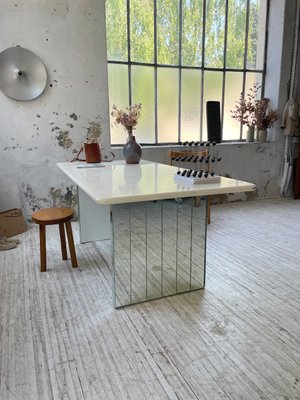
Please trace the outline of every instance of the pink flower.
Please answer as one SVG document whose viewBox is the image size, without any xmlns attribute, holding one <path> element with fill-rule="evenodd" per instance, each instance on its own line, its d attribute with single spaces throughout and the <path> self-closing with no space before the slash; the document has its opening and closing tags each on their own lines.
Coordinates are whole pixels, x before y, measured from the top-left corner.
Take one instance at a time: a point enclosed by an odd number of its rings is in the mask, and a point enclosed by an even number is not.
<svg viewBox="0 0 300 400">
<path fill-rule="evenodd" d="M 123 125 L 126 130 L 127 130 L 129 134 L 132 134 L 132 130 L 136 128 L 140 115 L 142 103 L 138 103 L 125 108 L 125 110 L 120 109 L 115 105 L 112 106 L 111 116 L 114 117 L 115 121 L 115 125 L 119 125 L 119 124 Z"/>
</svg>

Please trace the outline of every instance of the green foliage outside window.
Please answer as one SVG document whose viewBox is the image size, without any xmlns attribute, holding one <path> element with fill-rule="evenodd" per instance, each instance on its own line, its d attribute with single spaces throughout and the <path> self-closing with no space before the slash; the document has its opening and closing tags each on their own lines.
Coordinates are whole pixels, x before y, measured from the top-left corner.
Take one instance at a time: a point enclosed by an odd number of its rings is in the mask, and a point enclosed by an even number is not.
<svg viewBox="0 0 300 400">
<path fill-rule="evenodd" d="M 205 107 L 204 100 L 223 100 L 224 120 L 228 118 L 224 113 L 231 105 L 234 98 L 238 99 L 241 90 L 254 80 L 261 81 L 263 72 L 263 58 L 260 53 L 264 51 L 264 36 L 266 0 L 199 0 L 129 0 L 129 13 L 127 17 L 127 0 L 106 0 L 106 27 L 110 82 L 110 105 L 125 98 L 117 91 L 131 93 L 131 103 L 146 102 L 139 127 L 144 130 L 139 138 L 140 142 L 155 143 L 154 109 L 155 105 L 154 97 L 167 101 L 167 93 L 178 93 L 177 103 L 179 104 L 180 92 L 184 94 L 180 107 L 169 107 L 157 101 L 157 128 L 163 129 L 170 125 L 175 132 L 157 132 L 158 141 L 173 142 L 178 141 L 178 131 L 181 131 L 181 138 L 198 138 L 201 132 L 205 140 Z M 190 67 L 197 69 L 188 79 L 180 79 L 182 85 L 186 83 L 188 87 L 179 86 L 179 74 L 172 71 L 160 74 L 161 66 L 180 66 L 181 73 Z M 239 139 L 240 127 L 231 123 L 229 114 L 226 127 L 231 133 L 222 132 L 224 139 Z M 225 89 L 222 99 L 209 98 L 214 91 L 213 70 L 219 73 L 221 94 L 223 85 Z M 151 80 L 147 83 L 137 71 L 133 74 L 133 66 L 124 74 L 124 65 L 116 65 L 111 69 L 115 61 L 127 63 L 136 63 L 145 65 L 134 68 L 141 68 L 141 72 Z M 187 111 L 190 107 L 194 110 L 198 110 L 194 103 L 200 101 L 203 112 L 198 115 L 194 111 L 191 124 Z M 112 143 L 123 143 L 122 135 L 112 130 Z M 178 116 L 182 109 L 187 120 L 180 123 Z M 163 79 L 157 77 L 167 75 L 168 88 L 164 88 Z M 170 90 L 170 79 L 178 79 L 174 84 L 174 90 Z M 147 130 L 147 117 L 152 131 Z M 151 99 L 147 102 L 146 87 Z M 225 70 L 231 70 L 227 80 Z M 128 92 L 129 81 L 133 87 Z M 143 86 L 139 88 L 135 79 Z M 198 91 L 193 93 L 193 85 Z M 157 93 L 153 92 L 156 83 Z M 173 97 L 169 103 L 175 103 Z M 116 104 L 123 107 L 127 104 Z M 203 122 L 199 119 L 203 114 Z M 173 113 L 169 116 L 167 110 Z M 155 80 L 154 70 L 157 71 Z M 226 94 L 229 89 L 232 93 Z M 263 33 L 263 38 L 258 36 Z"/>
</svg>

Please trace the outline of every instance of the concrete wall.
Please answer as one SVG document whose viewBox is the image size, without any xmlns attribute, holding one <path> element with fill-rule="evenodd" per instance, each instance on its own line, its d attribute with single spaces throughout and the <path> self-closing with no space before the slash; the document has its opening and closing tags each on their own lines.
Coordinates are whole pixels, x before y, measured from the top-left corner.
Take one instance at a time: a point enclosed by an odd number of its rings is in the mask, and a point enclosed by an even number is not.
<svg viewBox="0 0 300 400">
<path fill-rule="evenodd" d="M 1 173 L 0 184 L 0 210 L 22 205 L 27 215 L 36 208 L 61 204 L 73 206 L 76 204 L 75 189 L 56 166 L 57 162 L 70 160 L 78 151 L 87 132 L 101 133 L 105 147 L 110 145 L 109 136 L 105 26 L 104 0 L 54 0 L 50 1 L 20 0 L 13 1 L 3 0 L 1 4 L 0 23 L 0 51 L 17 45 L 29 49 L 41 58 L 48 72 L 48 81 L 45 91 L 38 99 L 27 102 L 19 102 L 8 98 L 0 90 L 0 169 Z"/>
<path fill-rule="evenodd" d="M 34 210 L 41 207 L 61 205 L 76 206 L 75 188 L 56 166 L 57 162 L 70 160 L 78 150 L 86 134 L 91 131 L 100 133 L 104 147 L 109 147 L 109 115 L 107 89 L 107 76 L 105 38 L 105 14 L 104 0 L 61 0 L 44 1 L 27 0 L 17 1 L 2 0 L 0 23 L 0 51 L 18 45 L 27 48 L 37 54 L 44 62 L 48 72 L 48 82 L 44 93 L 38 99 L 28 102 L 19 102 L 9 99 L 0 90 L 0 168 L 1 172 L 0 187 L 0 211 L 11 207 L 22 206 L 27 216 Z M 275 141 L 264 144 L 223 144 L 218 147 L 223 157 L 223 174 L 240 179 L 251 181 L 257 184 L 257 195 L 261 197 L 279 196 L 281 165 L 283 142 L 278 123 L 270 137 Z M 291 46 L 288 25 L 284 31 L 284 20 L 289 20 L 296 0 L 289 0 L 287 10 L 283 0 L 271 0 L 271 30 L 270 41 L 276 39 L 276 45 L 269 46 L 269 56 L 271 61 L 268 65 L 268 74 L 266 95 L 270 96 L 274 105 L 279 104 L 281 108 L 286 100 L 286 87 L 289 77 Z M 148 147 L 143 149 L 143 158 L 167 163 L 168 148 Z M 246 199 L 245 195 L 229 196 L 221 200 Z M 122 158 L 121 149 L 114 149 L 117 158 Z M 283 64 L 281 62 L 281 54 L 284 50 Z"/>
</svg>

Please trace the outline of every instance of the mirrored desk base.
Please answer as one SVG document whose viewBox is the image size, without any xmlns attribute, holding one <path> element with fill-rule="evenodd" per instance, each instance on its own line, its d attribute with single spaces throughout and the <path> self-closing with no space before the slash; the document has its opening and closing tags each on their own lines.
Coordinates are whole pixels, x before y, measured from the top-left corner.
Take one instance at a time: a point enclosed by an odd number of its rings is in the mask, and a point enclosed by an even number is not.
<svg viewBox="0 0 300 400">
<path fill-rule="evenodd" d="M 113 205 L 111 207 L 113 283 L 113 301 L 116 308 L 204 288 L 205 282 L 205 274 L 207 196 L 202 197 L 184 198 Z"/>
</svg>

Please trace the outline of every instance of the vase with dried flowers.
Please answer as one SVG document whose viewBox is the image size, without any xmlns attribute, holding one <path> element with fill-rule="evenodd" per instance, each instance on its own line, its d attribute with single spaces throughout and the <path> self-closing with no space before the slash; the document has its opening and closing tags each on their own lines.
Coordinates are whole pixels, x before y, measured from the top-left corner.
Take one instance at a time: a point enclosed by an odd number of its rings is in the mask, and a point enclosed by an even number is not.
<svg viewBox="0 0 300 400">
<path fill-rule="evenodd" d="M 135 129 L 139 119 L 141 111 L 142 104 L 138 103 L 125 108 L 126 109 L 120 109 L 114 104 L 112 108 L 111 115 L 115 120 L 115 125 L 122 125 L 128 133 L 128 138 L 126 144 L 124 145 L 123 152 L 127 164 L 135 164 L 139 163 L 142 153 L 141 146 L 137 143 L 133 134 L 133 130 Z"/>
<path fill-rule="evenodd" d="M 243 91 L 240 95 L 239 99 L 236 103 L 235 109 L 230 111 L 232 115 L 232 117 L 242 124 L 247 126 L 248 128 L 246 135 L 246 142 L 254 142 L 254 131 L 256 123 L 255 112 L 256 103 L 259 90 L 262 87 L 256 82 L 251 89 L 250 87 L 248 94 L 244 97 Z"/>
<path fill-rule="evenodd" d="M 278 119 L 278 111 L 270 107 L 270 99 L 265 97 L 258 100 L 258 95 L 261 85 L 256 83 L 249 90 L 245 97 L 241 93 L 235 109 L 231 111 L 232 117 L 238 121 L 242 124 L 248 126 L 246 141 L 254 141 L 254 128 L 256 127 L 259 133 L 259 141 L 266 141 L 267 133 L 267 129 L 272 126 L 274 122 Z"/>
<path fill-rule="evenodd" d="M 265 97 L 261 99 L 255 101 L 255 116 L 256 124 L 258 132 L 258 137 L 260 142 L 266 142 L 267 136 L 267 129 L 273 126 L 273 124 L 278 118 L 278 110 L 270 108 L 270 99 Z"/>
</svg>

